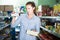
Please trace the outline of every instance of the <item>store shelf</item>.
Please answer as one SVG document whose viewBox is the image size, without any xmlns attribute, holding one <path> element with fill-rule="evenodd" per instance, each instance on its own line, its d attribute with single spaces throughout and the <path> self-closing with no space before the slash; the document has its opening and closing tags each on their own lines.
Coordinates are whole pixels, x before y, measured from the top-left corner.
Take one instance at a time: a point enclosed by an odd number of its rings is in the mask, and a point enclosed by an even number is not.
<svg viewBox="0 0 60 40">
<path fill-rule="evenodd" d="M 0 18 L 10 17 L 12 16 L 0 16 Z"/>
<path fill-rule="evenodd" d="M 58 16 L 43 16 L 39 18 L 59 18 L 60 20 L 60 17 Z"/>
<path fill-rule="evenodd" d="M 6 23 L 4 21 L 2 22 L 0 22 L 1 23 Z"/>
<path fill-rule="evenodd" d="M 52 34 L 57 37 L 60 38 L 60 34 L 57 33 L 47 29 L 43 27 L 39 27 L 42 29 L 50 33 L 51 34 Z"/>
<path fill-rule="evenodd" d="M 1 30 L 5 28 L 11 24 L 2 24 L 4 25 L 0 25 L 0 30 Z"/>
</svg>

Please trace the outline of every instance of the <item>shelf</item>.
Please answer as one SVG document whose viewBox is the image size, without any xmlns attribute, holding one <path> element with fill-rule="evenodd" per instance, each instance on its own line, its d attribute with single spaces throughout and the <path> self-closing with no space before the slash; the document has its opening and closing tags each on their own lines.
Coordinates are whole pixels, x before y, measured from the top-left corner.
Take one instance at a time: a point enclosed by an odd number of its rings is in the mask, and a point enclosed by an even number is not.
<svg viewBox="0 0 60 40">
<path fill-rule="evenodd" d="M 59 18 L 60 20 L 60 17 L 58 16 L 43 16 L 39 18 Z"/>
<path fill-rule="evenodd" d="M 57 33 L 47 29 L 43 27 L 39 27 L 42 29 L 50 33 L 51 34 L 55 35 L 55 36 L 60 38 L 60 34 Z"/>
<path fill-rule="evenodd" d="M 4 24 L 2 28 L 0 25 L 0 30 L 4 29 L 5 28 L 11 24 Z"/>
<path fill-rule="evenodd" d="M 4 21 L 2 22 L 0 22 L 1 23 L 6 23 Z"/>
<path fill-rule="evenodd" d="M 0 16 L 0 18 L 10 17 L 9 18 L 12 16 Z"/>
</svg>

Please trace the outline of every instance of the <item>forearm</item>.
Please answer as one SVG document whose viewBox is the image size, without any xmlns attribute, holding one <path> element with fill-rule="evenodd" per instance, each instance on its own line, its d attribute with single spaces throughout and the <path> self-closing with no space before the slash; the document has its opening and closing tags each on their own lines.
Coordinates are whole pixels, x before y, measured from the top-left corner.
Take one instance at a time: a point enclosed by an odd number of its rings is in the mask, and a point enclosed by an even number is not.
<svg viewBox="0 0 60 40">
<path fill-rule="evenodd" d="M 13 17 L 12 19 L 11 26 L 12 28 L 16 20 L 16 17 Z"/>
<path fill-rule="evenodd" d="M 11 24 L 14 24 L 15 20 L 16 22 L 16 17 L 13 17 Z"/>
<path fill-rule="evenodd" d="M 17 24 L 21 24 L 20 23 L 21 18 L 19 16 L 15 21 L 15 18 L 13 18 L 11 23 L 11 27 L 15 27 L 19 25 Z"/>
</svg>

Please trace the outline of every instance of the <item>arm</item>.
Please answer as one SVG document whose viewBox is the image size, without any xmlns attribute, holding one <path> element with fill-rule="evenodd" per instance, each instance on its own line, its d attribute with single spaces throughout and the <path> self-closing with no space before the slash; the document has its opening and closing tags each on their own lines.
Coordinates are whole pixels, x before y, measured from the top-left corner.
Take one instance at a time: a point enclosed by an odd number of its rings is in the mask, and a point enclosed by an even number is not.
<svg viewBox="0 0 60 40">
<path fill-rule="evenodd" d="M 12 29 L 13 28 L 17 26 L 20 22 L 21 21 L 21 17 L 20 15 L 17 19 L 16 21 L 14 16 L 11 23 L 11 25 Z"/>
<path fill-rule="evenodd" d="M 39 18 L 36 24 L 36 31 L 39 32 L 40 32 L 40 27 L 41 25 L 40 20 Z"/>
</svg>

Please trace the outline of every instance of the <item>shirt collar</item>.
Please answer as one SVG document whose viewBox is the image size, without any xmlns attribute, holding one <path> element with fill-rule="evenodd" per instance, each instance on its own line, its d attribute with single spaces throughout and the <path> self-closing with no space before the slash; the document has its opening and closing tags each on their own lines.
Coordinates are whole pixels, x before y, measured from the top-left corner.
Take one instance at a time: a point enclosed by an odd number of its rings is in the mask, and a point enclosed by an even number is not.
<svg viewBox="0 0 60 40">
<path fill-rule="evenodd" d="M 30 19 L 34 19 L 35 17 L 35 13 L 34 16 Z M 26 15 L 26 16 L 29 20 L 27 12 Z"/>
</svg>

